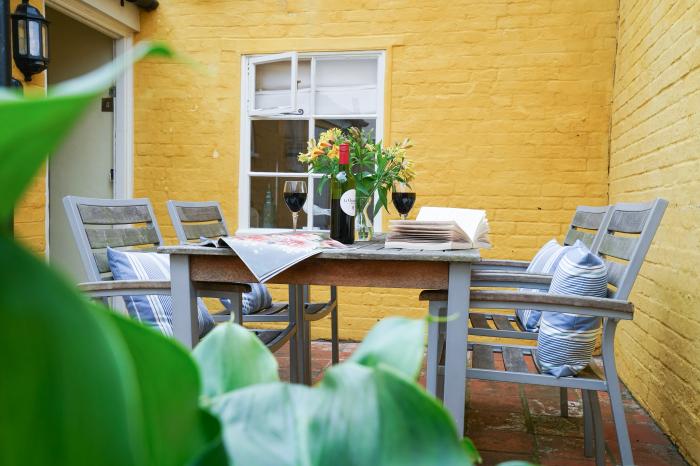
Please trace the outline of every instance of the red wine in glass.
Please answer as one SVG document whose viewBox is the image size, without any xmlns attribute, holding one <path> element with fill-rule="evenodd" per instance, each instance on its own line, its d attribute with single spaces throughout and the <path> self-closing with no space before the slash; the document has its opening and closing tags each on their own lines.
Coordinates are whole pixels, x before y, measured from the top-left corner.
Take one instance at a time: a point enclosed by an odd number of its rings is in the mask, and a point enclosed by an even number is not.
<svg viewBox="0 0 700 466">
<path fill-rule="evenodd" d="M 303 207 L 306 201 L 307 197 L 307 193 L 284 193 L 284 200 L 287 206 L 291 212 L 299 212 Z"/>
<path fill-rule="evenodd" d="M 297 226 L 298 214 L 305 204 L 307 197 L 307 191 L 306 182 L 302 181 L 286 181 L 284 187 L 284 202 L 292 213 L 293 227 L 293 231 L 296 232 Z"/>
<path fill-rule="evenodd" d="M 412 192 L 392 192 L 392 200 L 393 204 L 397 211 L 401 216 L 404 221 L 412 208 L 415 202 L 416 198 L 416 193 Z"/>
</svg>

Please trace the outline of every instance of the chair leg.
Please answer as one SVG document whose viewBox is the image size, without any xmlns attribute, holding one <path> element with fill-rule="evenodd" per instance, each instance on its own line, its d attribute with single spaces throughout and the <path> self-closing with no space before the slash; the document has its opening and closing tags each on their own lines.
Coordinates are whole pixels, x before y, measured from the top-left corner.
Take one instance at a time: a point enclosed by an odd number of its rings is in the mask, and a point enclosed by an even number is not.
<svg viewBox="0 0 700 466">
<path fill-rule="evenodd" d="M 614 336 L 617 324 L 617 320 L 606 318 L 604 326 L 602 351 L 604 371 L 608 386 L 608 393 L 610 400 L 612 414 L 615 426 L 622 466 L 632 466 L 634 463 L 624 410 L 619 381 L 616 370 L 614 354 Z"/>
<path fill-rule="evenodd" d="M 428 337 L 426 369 L 426 388 L 428 392 L 436 396 L 438 392 L 437 386 L 438 376 L 437 372 L 438 368 L 439 347 L 438 343 L 439 337 L 439 324 L 434 321 L 430 321 L 428 325 Z M 442 303 L 434 301 L 429 301 L 429 312 L 432 317 L 439 317 L 440 311 L 440 306 Z"/>
<path fill-rule="evenodd" d="M 605 466 L 605 439 L 599 402 L 598 399 L 598 395 L 596 391 L 589 391 L 588 394 L 592 420 L 595 443 L 595 452 L 596 466 Z"/>
<path fill-rule="evenodd" d="M 584 426 L 584 456 L 590 458 L 594 456 L 594 451 L 595 441 L 593 420 L 590 397 L 589 396 L 589 391 L 585 390 L 581 390 L 581 394 L 583 410 Z"/>
<path fill-rule="evenodd" d="M 330 286 L 330 298 L 331 302 L 336 302 L 331 312 L 331 334 L 332 356 L 332 364 L 337 364 L 339 361 L 339 347 L 338 324 L 338 307 L 337 288 L 334 286 Z"/>
<path fill-rule="evenodd" d="M 568 410 L 568 389 L 565 387 L 560 387 L 560 413 L 561 417 L 568 418 L 569 413 Z"/>
</svg>

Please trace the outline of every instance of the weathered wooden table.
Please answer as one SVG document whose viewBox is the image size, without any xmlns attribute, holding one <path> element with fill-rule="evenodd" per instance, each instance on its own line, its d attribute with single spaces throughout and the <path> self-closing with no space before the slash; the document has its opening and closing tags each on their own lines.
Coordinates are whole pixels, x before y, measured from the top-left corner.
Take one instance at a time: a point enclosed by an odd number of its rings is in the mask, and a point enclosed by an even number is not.
<svg viewBox="0 0 700 466">
<path fill-rule="evenodd" d="M 290 313 L 296 314 L 296 322 L 303 322 L 303 285 L 328 285 L 387 288 L 448 289 L 447 315 L 456 316 L 447 323 L 445 360 L 444 404 L 456 421 L 459 432 L 463 434 L 465 397 L 465 382 L 467 363 L 467 339 L 470 277 L 472 265 L 481 260 L 479 250 L 443 251 L 420 251 L 383 248 L 383 241 L 356 244 L 346 249 L 329 249 L 277 275 L 269 283 L 290 285 Z M 170 254 L 172 293 L 174 304 L 173 326 L 175 337 L 189 347 L 193 347 L 197 340 L 197 322 L 196 289 L 211 283 L 253 283 L 256 279 L 232 250 L 187 245 L 160 247 L 159 252 Z M 309 340 L 302 334 L 304 325 L 299 325 L 290 349 L 296 348 L 303 370 L 302 382 L 310 383 L 309 347 L 303 343 Z M 437 368 L 437 345 L 428 345 L 428 381 L 434 380 Z M 430 382 L 427 387 L 434 394 L 437 388 Z"/>
</svg>

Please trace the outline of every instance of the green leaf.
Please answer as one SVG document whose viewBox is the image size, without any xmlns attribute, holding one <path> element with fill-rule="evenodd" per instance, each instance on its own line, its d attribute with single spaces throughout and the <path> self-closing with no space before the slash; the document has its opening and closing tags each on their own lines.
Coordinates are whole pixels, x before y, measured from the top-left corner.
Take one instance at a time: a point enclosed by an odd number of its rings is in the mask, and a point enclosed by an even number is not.
<svg viewBox="0 0 700 466">
<path fill-rule="evenodd" d="M 388 366 L 396 370 L 398 374 L 402 375 L 411 380 L 417 379 L 422 365 L 424 350 L 424 338 L 426 330 L 426 320 L 411 319 L 398 317 L 390 317 L 382 320 L 372 328 L 356 351 L 352 355 L 350 360 L 369 367 L 376 367 L 381 364 Z"/>
<path fill-rule="evenodd" d="M 475 445 L 471 439 L 467 437 L 465 437 L 462 442 L 462 444 L 470 460 L 474 463 L 481 463 L 482 459 Z"/>
<path fill-rule="evenodd" d="M 237 389 L 256 384 L 279 381 L 277 360 L 256 335 L 240 326 L 231 322 L 216 326 L 197 346 L 194 350 L 193 355 L 199 366 L 203 379 L 202 395 L 212 398 Z"/>
<path fill-rule="evenodd" d="M 47 156 L 54 151 L 79 118 L 88 104 L 109 86 L 124 69 L 135 61 L 149 55 L 172 56 L 171 50 L 161 44 L 142 42 L 130 52 L 99 69 L 82 77 L 58 85 L 50 92 L 48 97 L 31 97 L 21 98 L 0 92 L 0 139 L 0 154 L 2 154 L 2 163 L 0 171 L 0 222 L 6 222 L 13 207 Z"/>
<path fill-rule="evenodd" d="M 351 362 L 345 362 L 330 369 L 321 383 L 315 388 L 278 383 L 253 386 L 232 392 L 218 399 L 213 409 L 221 418 L 224 429 L 224 440 L 231 463 L 236 465 L 277 466 L 293 465 L 318 466 L 332 464 L 337 466 L 352 465 L 468 465 L 472 464 L 458 436 L 452 420 L 444 409 L 418 385 L 389 370 L 378 367 L 367 367 Z"/>
<path fill-rule="evenodd" d="M 148 464 L 146 446 L 143 440 L 146 427 L 140 414 L 142 403 L 135 377 L 135 371 L 124 342 L 105 311 L 90 304 L 47 268 L 45 264 L 6 238 L 0 236 L 0 256 L 8 266 L 0 267 L 0 372 L 2 376 L 0 391 L 0 464 L 15 465 L 144 465 Z"/>
<path fill-rule="evenodd" d="M 148 463 L 162 465 L 181 465 L 215 447 L 220 437 L 220 431 L 210 418 L 208 413 L 198 406 L 200 386 L 198 372 L 194 361 L 183 347 L 171 338 L 167 338 L 156 331 L 110 311 L 109 316 L 126 343 L 133 366 L 136 370 L 135 379 L 138 385 L 142 406 L 141 412 L 144 428 L 144 441 L 148 448 Z"/>
</svg>

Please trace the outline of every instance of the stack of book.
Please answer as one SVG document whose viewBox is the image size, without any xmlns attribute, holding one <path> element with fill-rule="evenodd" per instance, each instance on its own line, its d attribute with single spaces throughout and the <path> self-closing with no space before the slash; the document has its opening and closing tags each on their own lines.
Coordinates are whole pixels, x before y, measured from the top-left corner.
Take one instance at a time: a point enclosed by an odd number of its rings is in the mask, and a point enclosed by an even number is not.
<svg viewBox="0 0 700 466">
<path fill-rule="evenodd" d="M 393 248 L 435 250 L 490 248 L 491 244 L 488 237 L 489 227 L 485 211 L 468 209 L 431 207 L 421 207 L 416 220 L 396 220 L 390 221 L 390 231 L 387 236 L 385 243 L 385 248 Z"/>
</svg>

